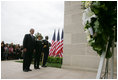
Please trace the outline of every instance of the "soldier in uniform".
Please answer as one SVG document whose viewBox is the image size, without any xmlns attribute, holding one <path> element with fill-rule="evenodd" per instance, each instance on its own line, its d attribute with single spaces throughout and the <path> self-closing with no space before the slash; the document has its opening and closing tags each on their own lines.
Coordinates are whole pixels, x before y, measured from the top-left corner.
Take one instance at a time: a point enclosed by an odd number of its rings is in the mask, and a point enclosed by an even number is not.
<svg viewBox="0 0 118 80">
<path fill-rule="evenodd" d="M 48 36 L 45 36 L 45 40 L 42 41 L 43 45 L 43 49 L 44 55 L 42 67 L 47 67 L 46 64 L 48 58 L 49 52 L 50 43 L 48 41 Z"/>
<path fill-rule="evenodd" d="M 42 36 L 40 35 L 42 34 L 38 35 L 38 40 L 36 42 L 36 51 L 34 55 L 34 69 L 40 69 L 39 66 L 41 55 L 43 45 L 42 44 L 42 40 L 41 42 Z"/>
</svg>

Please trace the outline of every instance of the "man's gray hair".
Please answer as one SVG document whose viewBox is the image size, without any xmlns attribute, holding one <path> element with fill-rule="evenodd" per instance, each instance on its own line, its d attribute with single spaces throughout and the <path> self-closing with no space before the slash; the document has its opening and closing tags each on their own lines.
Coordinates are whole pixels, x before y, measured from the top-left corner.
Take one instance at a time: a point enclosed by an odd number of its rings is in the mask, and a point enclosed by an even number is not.
<svg viewBox="0 0 118 80">
<path fill-rule="evenodd" d="M 30 31 L 30 32 L 35 29 L 31 28 Z"/>
</svg>

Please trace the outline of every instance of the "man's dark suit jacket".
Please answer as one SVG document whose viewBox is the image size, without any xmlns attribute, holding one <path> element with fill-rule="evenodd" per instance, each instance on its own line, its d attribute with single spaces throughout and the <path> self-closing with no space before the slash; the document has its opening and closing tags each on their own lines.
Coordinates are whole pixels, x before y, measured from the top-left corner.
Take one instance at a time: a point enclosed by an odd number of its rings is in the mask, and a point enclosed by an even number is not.
<svg viewBox="0 0 118 80">
<path fill-rule="evenodd" d="M 35 48 L 35 37 L 33 36 L 32 38 L 31 34 L 26 34 L 23 41 L 23 48 L 26 48 L 28 50 L 25 52 L 32 52 Z"/>
</svg>

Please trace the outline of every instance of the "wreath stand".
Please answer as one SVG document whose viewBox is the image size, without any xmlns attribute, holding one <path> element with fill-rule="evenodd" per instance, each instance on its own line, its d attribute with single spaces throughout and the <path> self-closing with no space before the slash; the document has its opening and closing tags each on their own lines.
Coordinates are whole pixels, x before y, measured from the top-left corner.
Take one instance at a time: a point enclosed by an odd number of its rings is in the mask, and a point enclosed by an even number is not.
<svg viewBox="0 0 118 80">
<path fill-rule="evenodd" d="M 108 79 L 108 67 L 109 59 L 106 59 L 106 65 L 105 70 L 105 74 L 101 77 L 103 67 L 105 59 L 106 53 L 107 50 L 105 51 L 103 52 L 100 58 L 99 66 L 98 69 L 96 79 Z M 112 46 L 112 51 L 111 64 L 111 71 L 110 76 L 111 74 L 110 78 L 113 79 L 114 75 L 114 41 L 113 39 Z M 106 49 L 107 49 L 108 45 L 108 44 L 107 42 Z"/>
</svg>

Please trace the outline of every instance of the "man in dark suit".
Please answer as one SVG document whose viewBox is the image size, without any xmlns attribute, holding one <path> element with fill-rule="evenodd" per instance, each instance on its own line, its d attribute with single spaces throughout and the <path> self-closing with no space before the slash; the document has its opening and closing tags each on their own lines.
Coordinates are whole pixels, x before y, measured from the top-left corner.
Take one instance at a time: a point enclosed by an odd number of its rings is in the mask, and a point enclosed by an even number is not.
<svg viewBox="0 0 118 80">
<path fill-rule="evenodd" d="M 34 32 L 34 29 L 30 29 L 30 34 L 26 34 L 23 41 L 23 49 L 24 53 L 23 58 L 23 71 L 25 72 L 32 71 L 30 68 L 31 60 L 32 62 L 32 57 L 35 47 L 35 37 L 33 36 Z"/>
<path fill-rule="evenodd" d="M 42 34 L 38 35 L 38 40 L 36 42 L 36 51 L 34 55 L 34 69 L 40 69 L 39 66 L 41 55 L 43 45 L 42 44 L 42 40 L 41 42 L 42 36 L 40 35 Z"/>
<path fill-rule="evenodd" d="M 42 67 L 47 67 L 46 64 L 48 58 L 49 52 L 50 43 L 48 41 L 48 36 L 45 36 L 45 40 L 42 41 L 43 46 L 43 50 L 44 54 L 43 63 Z"/>
</svg>

